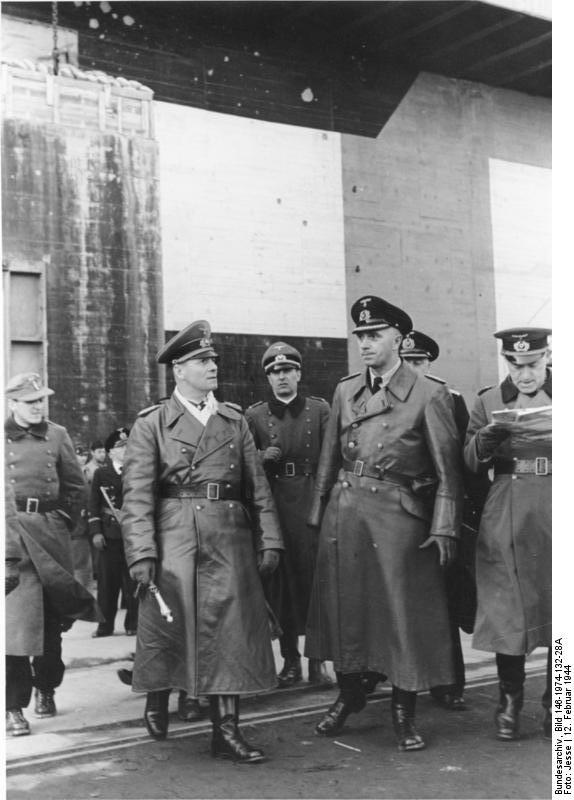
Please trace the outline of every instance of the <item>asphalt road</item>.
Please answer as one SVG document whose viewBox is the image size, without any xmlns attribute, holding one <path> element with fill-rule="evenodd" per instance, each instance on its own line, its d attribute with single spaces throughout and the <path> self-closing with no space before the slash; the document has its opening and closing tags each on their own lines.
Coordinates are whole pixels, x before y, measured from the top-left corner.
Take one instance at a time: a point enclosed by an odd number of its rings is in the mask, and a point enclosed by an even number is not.
<svg viewBox="0 0 574 800">
<path fill-rule="evenodd" d="M 7 800 L 54 800 L 180 798 L 386 798 L 422 800 L 426 798 L 546 798 L 551 796 L 551 743 L 543 739 L 541 730 L 542 712 L 540 700 L 544 687 L 544 671 L 539 664 L 529 671 L 520 742 L 502 743 L 494 738 L 493 715 L 497 692 L 494 675 L 471 678 L 466 694 L 469 709 L 463 713 L 447 712 L 437 707 L 427 693 L 419 697 L 418 726 L 427 741 L 427 749 L 413 753 L 398 753 L 390 724 L 389 694 L 385 686 L 359 715 L 351 715 L 343 732 L 335 740 L 316 737 L 312 731 L 320 713 L 333 699 L 333 692 L 284 694 L 276 693 L 273 702 L 246 702 L 243 729 L 249 739 L 263 747 L 270 760 L 261 765 L 239 765 L 212 759 L 209 754 L 209 722 L 173 728 L 166 742 L 155 742 L 139 732 L 134 742 L 128 736 L 114 737 L 111 727 L 90 745 L 70 756 L 63 748 L 50 760 L 12 761 L 7 776 Z"/>
</svg>

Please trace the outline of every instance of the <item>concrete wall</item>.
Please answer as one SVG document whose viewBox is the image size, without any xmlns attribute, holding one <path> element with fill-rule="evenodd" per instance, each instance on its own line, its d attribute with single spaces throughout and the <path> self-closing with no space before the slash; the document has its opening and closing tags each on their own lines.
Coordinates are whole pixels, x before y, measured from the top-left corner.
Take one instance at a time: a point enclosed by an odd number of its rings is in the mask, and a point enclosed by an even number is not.
<svg viewBox="0 0 574 800">
<path fill-rule="evenodd" d="M 551 102 L 542 99 L 424 73 L 419 76 L 394 115 L 375 140 L 344 135 L 342 143 L 347 286 L 348 304 L 364 293 L 377 293 L 410 311 L 417 328 L 433 336 L 441 345 L 441 356 L 432 369 L 470 397 L 478 387 L 498 380 L 496 345 L 491 333 L 501 327 L 516 324 L 522 311 L 522 324 L 548 324 L 550 320 L 549 184 L 546 171 L 551 167 Z M 537 259 L 528 258 L 528 268 L 516 280 L 516 265 L 524 264 L 533 229 L 538 232 Z M 358 365 L 354 342 L 348 347 L 351 369 Z M 493 183 L 493 159 L 498 163 Z M 493 219 L 498 238 L 493 242 Z M 516 200 L 528 196 L 528 202 Z"/>
</svg>

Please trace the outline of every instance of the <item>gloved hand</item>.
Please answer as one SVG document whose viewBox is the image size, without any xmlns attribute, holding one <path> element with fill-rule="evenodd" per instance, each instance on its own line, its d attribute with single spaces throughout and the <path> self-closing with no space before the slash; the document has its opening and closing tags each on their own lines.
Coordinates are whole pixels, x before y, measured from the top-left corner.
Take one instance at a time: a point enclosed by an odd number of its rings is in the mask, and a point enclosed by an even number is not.
<svg viewBox="0 0 574 800">
<path fill-rule="evenodd" d="M 5 562 L 5 595 L 7 595 L 15 589 L 19 584 L 20 578 L 18 562 L 7 560 Z"/>
<path fill-rule="evenodd" d="M 144 558 L 131 566 L 129 570 L 130 576 L 133 580 L 146 586 L 155 579 L 156 563 L 155 559 L 149 558 Z"/>
<path fill-rule="evenodd" d="M 510 431 L 502 426 L 491 423 L 478 430 L 475 437 L 476 447 L 476 452 L 479 459 L 483 461 L 490 459 L 498 448 L 500 444 L 510 436 Z"/>
<path fill-rule="evenodd" d="M 96 549 L 100 551 L 105 549 L 106 547 L 105 537 L 100 533 L 98 533 L 93 536 L 92 541 L 93 545 Z"/>
<path fill-rule="evenodd" d="M 448 536 L 432 535 L 427 538 L 423 544 L 419 546 L 419 549 L 425 549 L 433 544 L 436 544 L 439 550 L 440 566 L 447 566 L 454 561 L 456 556 L 457 544 L 457 540 Z"/>
<path fill-rule="evenodd" d="M 259 574 L 263 577 L 271 575 L 278 566 L 280 558 L 280 553 L 278 550 L 268 549 L 258 554 L 258 568 Z"/>
<path fill-rule="evenodd" d="M 280 448 L 276 446 L 269 446 L 266 450 L 262 451 L 262 457 L 263 461 L 277 461 L 282 457 L 282 452 Z"/>
</svg>

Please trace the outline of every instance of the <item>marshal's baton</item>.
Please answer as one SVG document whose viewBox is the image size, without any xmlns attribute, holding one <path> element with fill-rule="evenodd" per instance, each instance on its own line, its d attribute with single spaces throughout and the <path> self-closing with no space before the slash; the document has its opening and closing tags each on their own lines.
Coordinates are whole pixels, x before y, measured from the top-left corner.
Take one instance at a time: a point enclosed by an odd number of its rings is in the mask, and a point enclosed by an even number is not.
<svg viewBox="0 0 574 800">
<path fill-rule="evenodd" d="M 147 587 L 157 601 L 161 614 L 169 623 L 173 622 L 173 616 L 171 610 L 165 602 L 157 586 L 151 580 Z"/>
</svg>

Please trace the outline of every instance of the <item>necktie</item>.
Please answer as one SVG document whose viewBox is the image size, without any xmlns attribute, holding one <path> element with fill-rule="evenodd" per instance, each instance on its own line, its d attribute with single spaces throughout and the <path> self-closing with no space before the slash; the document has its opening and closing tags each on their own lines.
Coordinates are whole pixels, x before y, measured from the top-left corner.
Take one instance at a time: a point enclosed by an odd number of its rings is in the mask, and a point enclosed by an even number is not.
<svg viewBox="0 0 574 800">
<path fill-rule="evenodd" d="M 208 401 L 204 400 L 199 403 L 196 403 L 192 401 L 190 401 L 192 405 L 198 409 L 200 411 L 202 411 L 206 406 L 207 402 Z"/>
<path fill-rule="evenodd" d="M 380 390 L 382 385 L 382 377 L 378 376 L 374 378 L 373 383 L 373 394 L 374 394 Z"/>
</svg>

